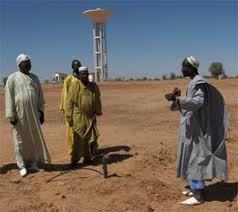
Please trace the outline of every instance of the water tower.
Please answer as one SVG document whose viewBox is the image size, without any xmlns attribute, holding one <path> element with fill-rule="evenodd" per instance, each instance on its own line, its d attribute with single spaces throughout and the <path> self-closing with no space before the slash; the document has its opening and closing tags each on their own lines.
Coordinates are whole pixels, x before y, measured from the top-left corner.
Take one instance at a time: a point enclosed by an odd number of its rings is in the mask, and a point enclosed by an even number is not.
<svg viewBox="0 0 238 212">
<path fill-rule="evenodd" d="M 108 66 L 107 55 L 106 34 L 106 22 L 111 15 L 112 17 L 112 11 L 99 8 L 92 10 L 87 10 L 83 12 L 84 15 L 90 18 L 93 24 L 93 46 L 94 58 L 94 62 L 95 80 L 98 81 L 107 81 L 108 79 Z"/>
</svg>

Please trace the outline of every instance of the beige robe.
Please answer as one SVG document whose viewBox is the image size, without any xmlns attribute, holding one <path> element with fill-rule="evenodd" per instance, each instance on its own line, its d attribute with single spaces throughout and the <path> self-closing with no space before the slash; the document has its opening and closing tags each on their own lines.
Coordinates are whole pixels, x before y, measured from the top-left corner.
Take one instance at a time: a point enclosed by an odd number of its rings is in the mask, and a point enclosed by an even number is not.
<svg viewBox="0 0 238 212">
<path fill-rule="evenodd" d="M 17 120 L 16 125 L 12 126 L 12 134 L 15 146 L 17 166 L 20 168 L 26 167 L 29 164 L 36 162 L 46 163 L 50 162 L 49 154 L 46 146 L 41 128 L 39 117 L 39 110 L 44 111 L 44 99 L 42 89 L 39 80 L 37 76 L 33 74 L 26 75 L 18 71 L 8 77 L 5 88 L 6 118 L 16 118 Z"/>
</svg>

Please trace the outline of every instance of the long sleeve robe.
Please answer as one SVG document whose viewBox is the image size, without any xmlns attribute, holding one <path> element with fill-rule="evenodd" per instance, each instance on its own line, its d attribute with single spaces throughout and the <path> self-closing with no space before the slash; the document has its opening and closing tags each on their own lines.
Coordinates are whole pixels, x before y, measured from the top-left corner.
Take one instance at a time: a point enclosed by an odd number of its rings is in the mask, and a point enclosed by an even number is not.
<svg viewBox="0 0 238 212">
<path fill-rule="evenodd" d="M 174 105 L 178 104 L 175 108 L 180 108 L 181 114 L 179 143 L 177 155 L 177 176 L 185 180 L 203 180 L 217 178 L 223 180 L 227 180 L 227 156 L 225 139 L 227 134 L 228 126 L 228 115 L 225 108 L 224 99 L 217 89 L 207 82 L 204 78 L 197 74 L 194 79 L 190 81 L 187 91 L 187 96 L 181 97 L 179 99 Z"/>
<path fill-rule="evenodd" d="M 73 160 L 77 160 L 81 157 L 85 157 L 94 155 L 98 145 L 97 141 L 99 134 L 96 124 L 96 115 L 102 115 L 102 108 L 100 96 L 100 92 L 98 86 L 94 83 L 90 83 L 86 86 L 79 81 L 73 82 L 69 89 L 66 104 L 66 117 L 70 119 L 71 117 L 73 120 L 73 131 L 74 135 L 73 154 Z"/>
<path fill-rule="evenodd" d="M 60 110 L 65 111 L 66 111 L 66 101 L 70 85 L 76 81 L 80 80 L 79 79 L 72 75 L 69 75 L 64 81 L 63 89 L 62 90 L 60 106 Z M 73 136 L 73 132 L 72 127 L 69 126 L 66 120 L 65 119 L 66 127 L 66 134 L 68 147 L 68 151 L 70 155 L 72 154 L 73 142 L 74 137 Z"/>
<path fill-rule="evenodd" d="M 66 101 L 69 88 L 72 83 L 78 80 L 78 78 L 74 77 L 76 76 L 70 75 L 69 76 L 68 75 L 64 81 L 64 83 L 61 96 L 60 106 L 60 110 L 64 110 L 65 112 L 66 108 Z"/>
<path fill-rule="evenodd" d="M 18 71 L 8 77 L 5 88 L 6 118 L 14 118 L 18 121 L 12 128 L 13 139 L 15 144 L 16 158 L 18 167 L 21 168 L 27 164 L 24 163 L 31 162 L 50 162 L 49 154 L 46 146 L 41 128 L 39 117 L 39 111 L 44 111 L 44 98 L 41 86 L 39 80 L 37 76 L 33 74 L 26 75 Z"/>
</svg>

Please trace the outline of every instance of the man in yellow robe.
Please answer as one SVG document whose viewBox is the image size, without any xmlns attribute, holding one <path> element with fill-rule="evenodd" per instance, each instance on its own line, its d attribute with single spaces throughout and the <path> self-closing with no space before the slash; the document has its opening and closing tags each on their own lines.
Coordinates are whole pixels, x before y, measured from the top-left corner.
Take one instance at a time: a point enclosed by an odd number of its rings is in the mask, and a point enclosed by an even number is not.
<svg viewBox="0 0 238 212">
<path fill-rule="evenodd" d="M 69 89 L 66 101 L 66 110 L 65 112 L 68 125 L 72 127 L 74 140 L 73 138 L 71 157 L 71 167 L 75 166 L 79 160 L 83 157 L 84 159 L 83 163 L 90 163 L 92 158 L 96 153 L 98 145 L 97 141 L 99 134 L 96 124 L 96 115 L 102 115 L 102 108 L 99 89 L 95 82 L 89 82 L 88 75 L 88 71 L 87 67 L 79 67 L 79 74 L 80 80 L 74 81 L 71 85 Z"/>
<path fill-rule="evenodd" d="M 70 75 L 64 80 L 64 84 L 61 97 L 60 109 L 65 115 L 66 105 L 66 101 L 68 90 L 71 84 L 74 82 L 79 80 L 79 70 L 78 70 L 81 66 L 81 62 L 78 60 L 73 60 L 72 63 L 72 67 L 73 71 L 71 75 Z M 67 139 L 68 147 L 69 154 L 71 154 L 72 150 L 73 138 L 73 134 L 72 127 L 70 127 L 66 120 L 66 135 Z"/>
</svg>

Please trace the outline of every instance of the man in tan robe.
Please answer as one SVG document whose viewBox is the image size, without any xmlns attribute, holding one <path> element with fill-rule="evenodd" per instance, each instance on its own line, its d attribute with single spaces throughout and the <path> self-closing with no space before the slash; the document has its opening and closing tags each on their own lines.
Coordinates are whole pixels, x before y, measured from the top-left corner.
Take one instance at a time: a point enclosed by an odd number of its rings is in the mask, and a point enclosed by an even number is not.
<svg viewBox="0 0 238 212">
<path fill-rule="evenodd" d="M 67 77 L 64 81 L 64 83 L 61 97 L 60 110 L 65 114 L 66 105 L 66 101 L 68 90 L 71 84 L 74 82 L 79 80 L 79 70 L 78 70 L 81 66 L 81 62 L 78 60 L 73 60 L 72 63 L 72 67 L 73 71 L 71 75 L 67 76 Z M 73 134 L 72 127 L 68 125 L 67 121 L 65 121 L 66 123 L 66 134 L 68 147 L 68 151 L 71 156 L 72 149 L 73 139 Z"/>
<path fill-rule="evenodd" d="M 31 64 L 30 57 L 21 53 L 17 58 L 17 63 L 19 70 L 8 77 L 5 88 L 6 117 L 8 118 L 12 126 L 12 134 L 15 146 L 16 158 L 18 168 L 19 167 L 21 176 L 26 176 L 29 168 L 39 172 L 38 163 L 46 163 L 50 162 L 50 158 L 48 152 L 41 129 L 41 126 L 44 122 L 44 99 L 42 89 L 38 77 L 30 72 L 31 68 Z"/>
<path fill-rule="evenodd" d="M 96 153 L 98 145 L 97 141 L 99 134 L 96 124 L 96 115 L 102 115 L 102 108 L 100 96 L 100 92 L 98 87 L 94 82 L 89 82 L 88 75 L 88 71 L 87 67 L 80 67 L 79 72 L 80 80 L 73 82 L 70 87 L 68 93 L 66 103 L 66 119 L 69 125 L 72 126 L 74 139 L 73 140 L 72 150 L 71 155 L 71 166 L 75 166 L 82 156 L 84 159 L 84 163 L 90 163 L 92 158 Z"/>
</svg>

